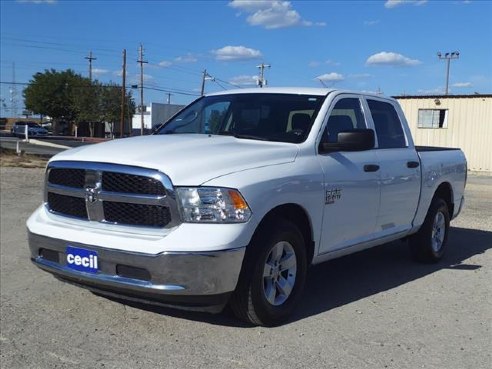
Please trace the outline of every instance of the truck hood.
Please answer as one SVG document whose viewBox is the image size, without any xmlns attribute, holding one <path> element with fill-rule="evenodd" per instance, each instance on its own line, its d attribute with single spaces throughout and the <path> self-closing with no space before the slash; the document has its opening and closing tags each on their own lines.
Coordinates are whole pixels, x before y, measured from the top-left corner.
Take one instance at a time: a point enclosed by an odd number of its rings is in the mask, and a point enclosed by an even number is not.
<svg viewBox="0 0 492 369">
<path fill-rule="evenodd" d="M 262 141 L 236 138 L 231 136 L 222 136 L 198 134 L 176 134 L 172 135 L 160 135 L 144 136 L 115 140 L 97 144 L 80 147 L 62 152 L 53 157 L 51 161 L 69 160 L 119 164 L 155 169 L 159 170 L 169 176 L 174 185 L 200 185 L 212 179 L 225 175 L 250 169 L 286 163 L 294 161 L 299 150 L 295 144 Z"/>
</svg>

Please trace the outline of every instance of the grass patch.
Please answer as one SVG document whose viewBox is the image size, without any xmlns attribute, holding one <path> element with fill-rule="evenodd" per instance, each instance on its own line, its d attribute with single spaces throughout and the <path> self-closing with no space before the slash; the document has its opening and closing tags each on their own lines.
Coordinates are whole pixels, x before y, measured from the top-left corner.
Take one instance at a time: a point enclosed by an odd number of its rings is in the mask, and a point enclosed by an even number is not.
<svg viewBox="0 0 492 369">
<path fill-rule="evenodd" d="M 0 148 L 0 167 L 10 167 L 33 168 L 43 168 L 46 166 L 48 159 L 41 156 L 34 155 L 22 153 L 18 156 L 15 150 Z"/>
</svg>

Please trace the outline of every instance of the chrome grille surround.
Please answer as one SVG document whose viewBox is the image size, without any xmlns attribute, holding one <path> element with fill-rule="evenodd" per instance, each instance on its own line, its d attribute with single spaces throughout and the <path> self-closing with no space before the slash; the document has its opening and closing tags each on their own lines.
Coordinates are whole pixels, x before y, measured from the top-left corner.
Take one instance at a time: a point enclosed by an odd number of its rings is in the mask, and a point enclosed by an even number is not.
<svg viewBox="0 0 492 369">
<path fill-rule="evenodd" d="M 45 179 L 44 203 L 47 210 L 51 213 L 69 218 L 108 224 L 123 225 L 151 228 L 171 228 L 181 223 L 173 185 L 168 176 L 157 170 L 115 164 L 75 161 L 55 161 L 48 164 Z M 71 213 L 71 207 L 62 202 L 71 198 L 74 203 L 80 204 L 81 199 L 85 204 L 86 215 L 79 207 Z M 111 214 L 105 214 L 105 208 L 111 208 L 105 204 L 111 205 L 117 204 L 118 211 Z M 83 185 L 80 179 L 75 180 L 66 174 L 76 173 L 79 178 L 81 170 L 83 174 Z M 113 180 L 111 186 L 104 185 L 104 176 Z M 151 216 L 146 216 L 146 206 Z M 50 182 L 52 178 L 56 178 L 56 183 Z M 127 183 L 116 183 L 123 180 Z M 114 189 L 110 192 L 107 188 Z"/>
</svg>

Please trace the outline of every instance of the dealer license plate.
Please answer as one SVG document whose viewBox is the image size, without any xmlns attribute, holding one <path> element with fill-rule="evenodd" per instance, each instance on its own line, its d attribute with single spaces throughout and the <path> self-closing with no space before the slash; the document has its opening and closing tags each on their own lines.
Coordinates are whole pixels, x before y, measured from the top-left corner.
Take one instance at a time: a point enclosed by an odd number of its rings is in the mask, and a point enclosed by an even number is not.
<svg viewBox="0 0 492 369">
<path fill-rule="evenodd" d="M 67 267 L 71 268 L 78 271 L 93 273 L 97 273 L 98 269 L 98 257 L 97 252 L 72 246 L 68 246 L 66 250 L 66 263 Z"/>
</svg>

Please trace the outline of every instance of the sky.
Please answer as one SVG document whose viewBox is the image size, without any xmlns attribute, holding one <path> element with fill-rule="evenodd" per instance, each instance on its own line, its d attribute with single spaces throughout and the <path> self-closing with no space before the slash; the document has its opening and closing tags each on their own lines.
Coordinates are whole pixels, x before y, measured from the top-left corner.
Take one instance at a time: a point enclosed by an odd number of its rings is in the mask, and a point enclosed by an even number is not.
<svg viewBox="0 0 492 369">
<path fill-rule="evenodd" d="M 22 91 L 35 73 L 50 69 L 61 71 L 69 68 L 84 76 L 89 77 L 89 52 L 93 54 L 92 69 L 93 79 L 121 84 L 123 48 L 127 53 L 127 87 L 140 84 L 139 46 L 143 45 L 144 59 L 144 103 L 169 101 L 176 104 L 186 104 L 199 97 L 204 69 L 207 73 L 205 93 L 237 88 L 256 87 L 261 63 L 268 65 L 264 70 L 267 87 L 325 87 L 382 93 L 389 96 L 442 94 L 445 90 L 447 61 L 438 57 L 437 53 L 459 52 L 459 58 L 450 61 L 449 90 L 451 94 L 492 94 L 492 0 L 467 1 L 457 0 L 285 1 L 248 0 L 218 1 L 146 1 L 0 0 L 0 58 L 1 116 L 9 116 L 23 109 Z M 139 90 L 132 89 L 136 104 L 140 103 Z"/>
</svg>

